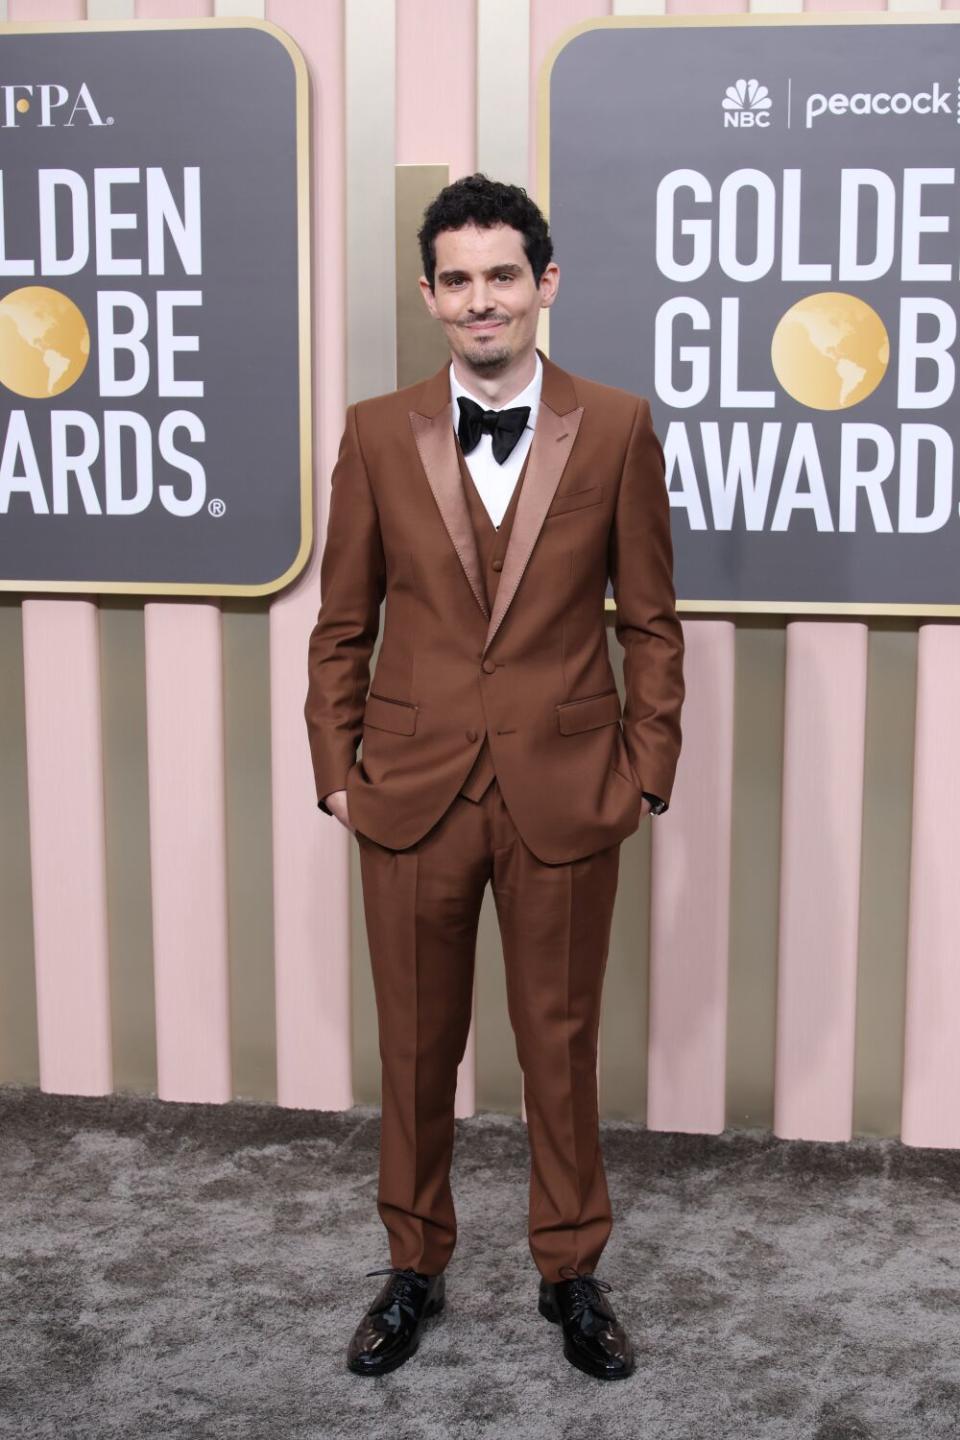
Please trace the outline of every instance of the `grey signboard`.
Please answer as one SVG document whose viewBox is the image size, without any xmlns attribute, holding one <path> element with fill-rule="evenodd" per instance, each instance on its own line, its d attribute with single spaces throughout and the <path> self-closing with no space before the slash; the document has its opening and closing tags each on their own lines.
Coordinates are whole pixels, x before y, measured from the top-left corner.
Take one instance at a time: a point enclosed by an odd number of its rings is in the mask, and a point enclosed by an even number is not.
<svg viewBox="0 0 960 1440">
<path fill-rule="evenodd" d="M 957 298 L 960 275 L 960 210 L 956 164 L 960 118 L 960 34 L 957 11 L 932 14 L 767 15 L 616 18 L 584 25 L 559 45 L 542 87 L 542 179 L 561 276 L 560 293 L 550 316 L 550 353 L 562 366 L 648 397 L 667 461 L 678 599 L 687 609 L 960 614 L 957 362 Z"/>
<path fill-rule="evenodd" d="M 310 409 L 307 73 L 302 56 L 285 32 L 265 21 L 206 21 L 0 26 L 0 587 L 9 590 L 264 595 L 290 582 L 306 562 L 312 541 Z"/>
</svg>

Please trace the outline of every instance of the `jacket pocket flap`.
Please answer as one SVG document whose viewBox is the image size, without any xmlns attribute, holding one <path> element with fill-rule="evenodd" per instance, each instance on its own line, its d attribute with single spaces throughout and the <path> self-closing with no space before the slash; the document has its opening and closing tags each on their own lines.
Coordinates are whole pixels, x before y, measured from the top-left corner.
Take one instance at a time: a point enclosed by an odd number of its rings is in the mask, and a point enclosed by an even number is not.
<svg viewBox="0 0 960 1440">
<path fill-rule="evenodd" d="M 557 705 L 556 709 L 559 728 L 562 734 L 569 734 L 619 721 L 621 717 L 621 707 L 618 691 L 612 690 L 598 695 Z"/>
<path fill-rule="evenodd" d="M 558 496 L 553 502 L 547 511 L 546 518 L 578 508 L 596 503 L 600 500 L 603 488 L 601 484 L 597 484 Z"/>
<path fill-rule="evenodd" d="M 363 719 L 365 725 L 399 734 L 412 735 L 416 730 L 417 706 L 410 703 L 385 698 L 370 693 L 367 698 Z"/>
</svg>

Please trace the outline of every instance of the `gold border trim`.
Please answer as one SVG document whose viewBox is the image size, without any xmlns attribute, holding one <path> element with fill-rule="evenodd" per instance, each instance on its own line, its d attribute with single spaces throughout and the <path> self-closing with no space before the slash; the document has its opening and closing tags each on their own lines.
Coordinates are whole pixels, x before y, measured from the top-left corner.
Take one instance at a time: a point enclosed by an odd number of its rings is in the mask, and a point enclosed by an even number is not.
<svg viewBox="0 0 960 1440">
<path fill-rule="evenodd" d="M 189 30 L 246 28 L 264 31 L 279 42 L 291 58 L 295 75 L 296 119 L 295 123 L 297 195 L 300 406 L 300 496 L 301 540 L 295 559 L 282 575 L 260 585 L 71 581 L 21 581 L 0 579 L 0 593 L 14 591 L 27 595 L 48 594 L 206 595 L 216 597 L 271 595 L 286 586 L 299 575 L 308 561 L 313 542 L 314 524 L 313 504 L 312 361 L 310 340 L 311 308 L 310 160 L 309 145 L 309 76 L 305 57 L 289 33 L 270 21 L 242 17 L 207 17 L 183 20 L 167 19 L 55 22 L 0 22 L 0 37 L 6 34 L 87 34 L 106 31 Z"/>
<path fill-rule="evenodd" d="M 598 17 L 577 23 L 562 32 L 544 57 L 537 75 L 537 171 L 538 203 L 549 223 L 550 135 L 550 86 L 554 64 L 561 51 L 576 37 L 591 30 L 652 27 L 792 26 L 960 24 L 960 10 L 944 11 L 888 11 L 776 12 Z M 696 600 L 677 600 L 677 610 L 683 612 L 842 615 L 960 616 L 960 605 L 918 603 L 904 605 L 888 602 L 835 602 Z M 537 337 L 541 348 L 549 355 L 549 310 L 543 311 Z M 615 600 L 605 596 L 605 610 L 616 610 Z"/>
</svg>

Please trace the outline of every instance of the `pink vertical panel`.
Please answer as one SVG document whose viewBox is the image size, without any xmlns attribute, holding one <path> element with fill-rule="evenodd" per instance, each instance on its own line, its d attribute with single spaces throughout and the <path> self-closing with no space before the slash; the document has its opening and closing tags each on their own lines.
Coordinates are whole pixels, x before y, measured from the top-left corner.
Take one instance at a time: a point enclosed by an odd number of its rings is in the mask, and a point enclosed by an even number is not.
<svg viewBox="0 0 960 1440">
<path fill-rule="evenodd" d="M 108 965 L 98 623 L 97 603 L 86 600 L 25 599 L 22 607 L 30 833 L 41 1088 L 65 1093 L 102 1094 L 112 1089 L 112 1061 L 110 1048 Z M 85 15 L 83 0 L 8 0 L 7 19 L 17 22 L 80 21 Z"/>
<path fill-rule="evenodd" d="M 330 476 L 337 455 L 345 412 L 345 312 L 344 29 L 342 0 L 329 0 L 319 7 L 310 0 L 270 0 L 266 18 L 287 31 L 304 54 L 311 77 L 310 124 L 312 160 L 312 315 L 316 537 L 311 561 L 297 582 L 272 602 L 270 611 L 275 973 L 279 1104 L 292 1107 L 347 1108 L 353 1103 L 350 1032 L 350 848 L 357 843 L 336 820 L 319 812 L 303 714 L 307 682 L 307 641 L 320 605 L 319 566 L 325 536 Z"/>
<path fill-rule="evenodd" d="M 151 869 L 157 1047 L 158 1094 L 163 1100 L 226 1101 L 231 1094 L 229 1033 L 221 616 L 216 602 L 189 604 L 159 601 L 147 604 L 145 629 Z"/>
<path fill-rule="evenodd" d="M 834 621 L 791 621 L 787 633 L 780 916 L 774 1132 L 784 1138 L 845 1140 L 851 1137 L 852 1119 L 868 628 L 865 624 Z"/>
<path fill-rule="evenodd" d="M 957 960 L 960 931 L 960 890 L 957 861 L 957 818 L 960 813 L 960 752 L 956 743 L 960 721 L 960 631 L 954 623 L 926 623 L 919 629 L 913 819 L 902 1128 L 902 1140 L 911 1145 L 960 1147 L 960 965 Z"/>
<path fill-rule="evenodd" d="M 78 22 L 86 19 L 86 7 L 85 0 L 8 0 L 7 11 L 7 21 L 23 23 Z"/>
<path fill-rule="evenodd" d="M 145 603 L 145 637 L 152 899 L 157 1040 L 158 1094 L 166 1100 L 223 1101 L 231 1096 L 229 1027 L 221 619 L 218 603 L 161 601 Z M 136 18 L 201 18 L 211 14 L 211 5 L 184 5 L 181 0 L 139 0 Z"/>
<path fill-rule="evenodd" d="M 396 157 L 398 165 L 448 164 L 450 181 L 472 172 L 475 166 L 476 134 L 476 0 L 396 0 Z"/>
<path fill-rule="evenodd" d="M 652 828 L 649 1048 L 647 1125 L 652 1129 L 708 1133 L 721 1133 L 725 1123 L 725 1092 L 734 700 L 735 626 L 727 621 L 684 619 L 686 696 L 682 713 L 683 745 L 669 810 L 663 816 L 644 819 Z"/>
<path fill-rule="evenodd" d="M 448 0 L 398 0 L 396 12 L 396 156 L 398 165 L 448 164 L 450 181 L 474 171 L 476 151 L 476 0 L 463 0 L 452 6 Z M 474 1015 L 465 1054 L 458 1070 L 455 1112 L 458 1117 L 471 1116 L 476 1109 L 476 1028 Z M 443 116 L 442 126 L 437 126 L 437 116 Z"/>
<path fill-rule="evenodd" d="M 960 1147 L 960 1050 L 956 1038 L 960 1028 L 960 973 L 956 961 L 959 910 L 954 857 L 960 781 L 955 738 L 960 692 L 957 682 L 958 634 L 955 624 L 926 624 L 919 628 L 913 824 L 905 1048 L 901 1128 L 905 1144 Z M 943 0 L 942 9 L 960 9 L 960 0 Z"/>
<path fill-rule="evenodd" d="M 530 0 L 530 68 L 529 105 L 529 182 L 527 187 L 531 197 L 538 198 L 538 131 L 540 70 L 548 54 L 563 32 L 573 26 L 590 19 L 608 16 L 612 10 L 611 0 Z M 504 43 L 509 44 L 509 36 L 504 36 Z"/>
<path fill-rule="evenodd" d="M 34 922 L 40 1081 L 42 1090 L 74 1094 L 106 1094 L 113 1088 L 109 1011 L 109 979 L 98 631 L 98 607 L 88 600 L 24 599 L 22 608 L 30 844 Z"/>
</svg>

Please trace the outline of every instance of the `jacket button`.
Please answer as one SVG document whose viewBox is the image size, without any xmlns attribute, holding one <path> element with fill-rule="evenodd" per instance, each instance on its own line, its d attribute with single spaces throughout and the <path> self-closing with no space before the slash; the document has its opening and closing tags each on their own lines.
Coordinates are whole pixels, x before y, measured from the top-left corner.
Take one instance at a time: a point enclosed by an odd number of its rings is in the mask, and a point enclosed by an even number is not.
<svg viewBox="0 0 960 1440">
<path fill-rule="evenodd" d="M 503 562 L 499 559 L 494 559 L 492 562 L 492 569 L 498 572 L 502 570 L 502 566 Z"/>
<path fill-rule="evenodd" d="M 466 736 L 467 740 L 471 742 L 475 742 L 479 733 L 471 728 L 466 731 Z"/>
<path fill-rule="evenodd" d="M 485 658 L 482 663 L 482 668 L 484 672 L 489 674 L 494 673 L 497 667 L 496 662 L 489 658 Z"/>
</svg>

